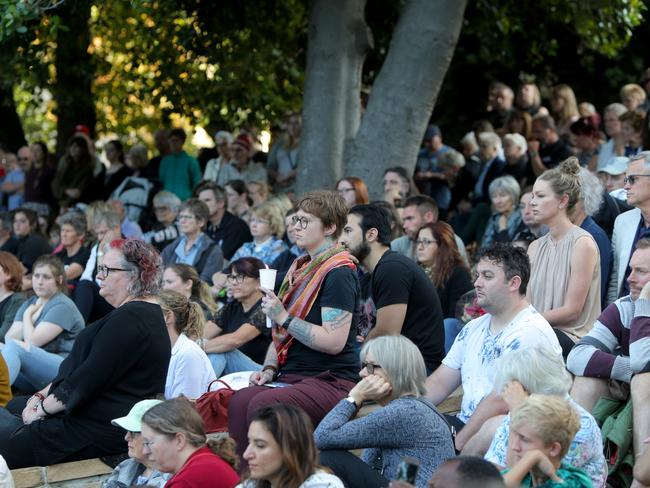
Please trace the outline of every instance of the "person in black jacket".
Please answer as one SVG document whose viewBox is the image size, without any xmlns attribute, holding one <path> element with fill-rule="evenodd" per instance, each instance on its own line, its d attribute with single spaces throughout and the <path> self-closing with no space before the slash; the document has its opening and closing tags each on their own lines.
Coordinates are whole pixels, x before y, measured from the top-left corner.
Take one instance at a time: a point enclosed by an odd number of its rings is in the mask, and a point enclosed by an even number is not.
<svg viewBox="0 0 650 488">
<path fill-rule="evenodd" d="M 59 463 L 116 454 L 124 450 L 123 431 L 111 424 L 111 419 L 123 416 L 140 400 L 154 397 L 163 392 L 171 353 L 171 347 L 162 312 L 155 298 L 160 286 L 162 269 L 160 257 L 151 246 L 135 239 L 112 241 L 98 268 L 101 294 L 116 310 L 85 328 L 78 337 L 68 357 L 61 363 L 58 373 L 52 383 L 32 396 L 15 398 L 0 413 L 0 455 L 4 457 L 10 469 Z"/>
</svg>

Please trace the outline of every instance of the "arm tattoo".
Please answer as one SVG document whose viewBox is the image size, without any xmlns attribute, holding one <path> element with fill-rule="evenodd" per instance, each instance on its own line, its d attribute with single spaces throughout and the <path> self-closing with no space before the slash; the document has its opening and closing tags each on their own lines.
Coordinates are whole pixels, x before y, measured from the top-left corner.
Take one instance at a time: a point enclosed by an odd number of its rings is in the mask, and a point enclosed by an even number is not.
<svg viewBox="0 0 650 488">
<path fill-rule="evenodd" d="M 312 347 L 314 342 L 314 335 L 313 331 L 314 325 L 302 319 L 298 318 L 293 318 L 288 327 L 288 332 L 299 341 L 308 347 Z"/>
<path fill-rule="evenodd" d="M 330 332 L 345 326 L 349 326 L 352 321 L 352 313 L 347 311 L 335 308 L 327 308 L 323 307 L 322 314 L 323 327 L 327 329 Z"/>
<path fill-rule="evenodd" d="M 264 366 L 269 365 L 275 366 L 277 369 L 278 363 L 277 352 L 273 343 L 271 342 L 267 351 L 263 364 Z"/>
</svg>

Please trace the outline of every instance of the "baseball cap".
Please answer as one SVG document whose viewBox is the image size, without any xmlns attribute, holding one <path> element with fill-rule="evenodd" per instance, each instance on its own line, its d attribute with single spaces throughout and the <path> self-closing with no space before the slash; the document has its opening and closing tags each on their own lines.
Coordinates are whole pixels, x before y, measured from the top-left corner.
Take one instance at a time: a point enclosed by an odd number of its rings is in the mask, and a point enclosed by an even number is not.
<svg viewBox="0 0 650 488">
<path fill-rule="evenodd" d="M 126 416 L 114 419 L 110 422 L 114 425 L 120 427 L 128 431 L 135 432 L 141 432 L 142 419 L 143 415 L 152 407 L 162 402 L 161 400 L 151 399 L 143 400 L 134 405 Z"/>
<path fill-rule="evenodd" d="M 616 157 L 607 162 L 609 163 L 598 171 L 607 173 L 611 175 L 620 175 L 624 173 L 627 169 L 630 160 L 626 157 Z"/>
</svg>

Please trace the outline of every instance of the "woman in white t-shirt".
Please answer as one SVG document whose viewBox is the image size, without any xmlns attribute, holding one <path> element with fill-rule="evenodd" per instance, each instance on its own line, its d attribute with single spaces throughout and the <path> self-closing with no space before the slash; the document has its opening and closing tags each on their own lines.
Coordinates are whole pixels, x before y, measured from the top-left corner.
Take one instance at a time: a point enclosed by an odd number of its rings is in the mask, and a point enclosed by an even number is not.
<svg viewBox="0 0 650 488">
<path fill-rule="evenodd" d="M 165 398 L 170 399 L 182 395 L 191 399 L 197 398 L 206 391 L 210 382 L 216 379 L 214 371 L 207 356 L 198 344 L 193 341 L 202 337 L 205 319 L 202 309 L 197 303 L 190 301 L 180 293 L 170 290 L 162 290 L 157 298 L 163 312 L 171 342 L 172 349 L 165 387 Z"/>
</svg>

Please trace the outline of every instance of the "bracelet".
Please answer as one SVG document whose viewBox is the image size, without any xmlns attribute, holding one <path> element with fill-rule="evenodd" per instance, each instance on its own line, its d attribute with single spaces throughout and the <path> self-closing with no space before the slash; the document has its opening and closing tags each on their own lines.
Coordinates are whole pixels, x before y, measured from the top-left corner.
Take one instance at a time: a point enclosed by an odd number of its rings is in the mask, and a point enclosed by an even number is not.
<svg viewBox="0 0 650 488">
<path fill-rule="evenodd" d="M 294 318 L 293 316 L 289 315 L 288 315 L 284 322 L 280 325 L 280 326 L 286 330 L 289 328 L 291 322 Z"/>
<path fill-rule="evenodd" d="M 53 415 L 48 412 L 47 412 L 44 406 L 44 399 L 40 401 L 40 406 L 44 414 L 49 417 L 50 416 L 52 416 Z"/>
<path fill-rule="evenodd" d="M 30 401 L 35 397 L 38 401 L 36 402 L 32 408 L 32 409 L 35 413 L 38 409 L 39 404 L 41 404 L 45 398 L 46 397 L 39 392 L 38 392 L 33 395 L 32 396 L 29 400 Z"/>
<path fill-rule="evenodd" d="M 270 365 L 265 365 L 262 370 L 262 372 L 269 370 L 272 370 L 274 376 L 277 375 L 278 371 L 278 369 L 276 366 L 269 364 Z"/>
</svg>

